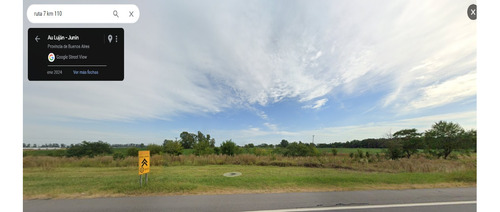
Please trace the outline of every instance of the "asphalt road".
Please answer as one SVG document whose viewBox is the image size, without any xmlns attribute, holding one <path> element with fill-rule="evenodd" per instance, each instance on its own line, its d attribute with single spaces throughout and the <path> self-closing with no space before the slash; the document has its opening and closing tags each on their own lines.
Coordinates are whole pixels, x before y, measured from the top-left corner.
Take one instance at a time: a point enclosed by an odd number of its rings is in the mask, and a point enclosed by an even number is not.
<svg viewBox="0 0 500 212">
<path fill-rule="evenodd" d="M 135 212 L 142 211 L 265 211 L 265 210 L 278 212 L 285 211 L 358 211 L 383 212 L 401 211 L 405 212 L 426 211 L 447 212 L 476 211 L 476 188 L 452 188 L 448 189 L 426 189 L 404 190 L 380 190 L 364 191 L 330 192 L 285 193 L 269 194 L 249 194 L 166 196 L 133 197 L 113 198 L 79 199 L 39 200 L 23 200 L 24 211 L 48 211 L 52 212 L 65 211 L 91 211 L 122 212 L 131 211 Z"/>
</svg>

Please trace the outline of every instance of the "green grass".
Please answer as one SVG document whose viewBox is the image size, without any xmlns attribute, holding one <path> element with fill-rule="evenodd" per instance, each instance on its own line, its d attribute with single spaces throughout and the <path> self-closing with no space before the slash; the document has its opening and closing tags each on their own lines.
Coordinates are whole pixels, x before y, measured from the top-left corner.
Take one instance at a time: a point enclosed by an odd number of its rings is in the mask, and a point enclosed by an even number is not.
<svg viewBox="0 0 500 212">
<path fill-rule="evenodd" d="M 190 166 L 152 167 L 149 179 L 149 184 L 141 188 L 138 181 L 137 167 L 73 167 L 55 168 L 47 170 L 40 168 L 23 168 L 23 194 L 25 199 L 42 198 L 77 198 L 111 196 L 185 194 L 267 192 L 346 190 L 369 189 L 394 189 L 427 187 L 474 186 L 476 181 L 476 170 L 469 170 L 446 173 L 442 172 L 422 173 L 396 173 L 364 172 L 322 168 L 288 167 L 273 167 L 230 165 L 219 166 L 215 165 L 207 166 Z M 242 176 L 230 178 L 221 175 L 233 171 L 242 172 Z"/>
<path fill-rule="evenodd" d="M 54 150 L 27 150 L 23 151 L 23 156 L 63 156 L 66 154 L 66 150 L 64 149 L 58 149 Z"/>
</svg>

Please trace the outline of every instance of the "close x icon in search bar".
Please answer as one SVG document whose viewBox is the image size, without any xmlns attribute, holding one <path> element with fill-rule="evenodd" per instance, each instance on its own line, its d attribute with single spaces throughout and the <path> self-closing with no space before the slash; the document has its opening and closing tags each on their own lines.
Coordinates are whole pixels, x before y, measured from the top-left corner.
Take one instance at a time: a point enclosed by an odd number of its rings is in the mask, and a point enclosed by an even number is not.
<svg viewBox="0 0 500 212">
<path fill-rule="evenodd" d="M 36 24 L 43 23 L 53 24 L 62 23 L 90 24 L 97 23 L 133 23 L 137 22 L 140 16 L 139 8 L 135 5 L 131 4 L 33 4 L 28 7 L 26 15 L 29 21 Z"/>
</svg>

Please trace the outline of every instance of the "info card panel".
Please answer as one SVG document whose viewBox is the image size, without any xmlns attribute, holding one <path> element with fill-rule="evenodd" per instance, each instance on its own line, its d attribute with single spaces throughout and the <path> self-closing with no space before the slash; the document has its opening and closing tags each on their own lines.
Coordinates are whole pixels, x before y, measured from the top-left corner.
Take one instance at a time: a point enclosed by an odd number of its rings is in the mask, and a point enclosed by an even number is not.
<svg viewBox="0 0 500 212">
<path fill-rule="evenodd" d="M 124 79 L 124 33 L 123 28 L 30 28 L 28 31 L 28 79 L 34 81 L 47 81 L 54 80 L 58 81 L 73 80 L 97 80 L 120 81 Z"/>
</svg>

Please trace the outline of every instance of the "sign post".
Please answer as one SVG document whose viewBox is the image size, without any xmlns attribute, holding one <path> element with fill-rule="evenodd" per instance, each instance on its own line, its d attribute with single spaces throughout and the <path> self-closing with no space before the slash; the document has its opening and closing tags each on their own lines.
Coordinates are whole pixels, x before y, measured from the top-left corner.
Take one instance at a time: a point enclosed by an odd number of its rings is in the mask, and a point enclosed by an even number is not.
<svg viewBox="0 0 500 212">
<path fill-rule="evenodd" d="M 145 174 L 145 180 L 147 185 L 148 179 L 148 174 L 150 170 L 150 151 L 139 151 L 138 155 L 139 157 L 139 162 L 138 164 L 139 168 L 140 184 L 142 188 L 142 175 Z"/>
</svg>

